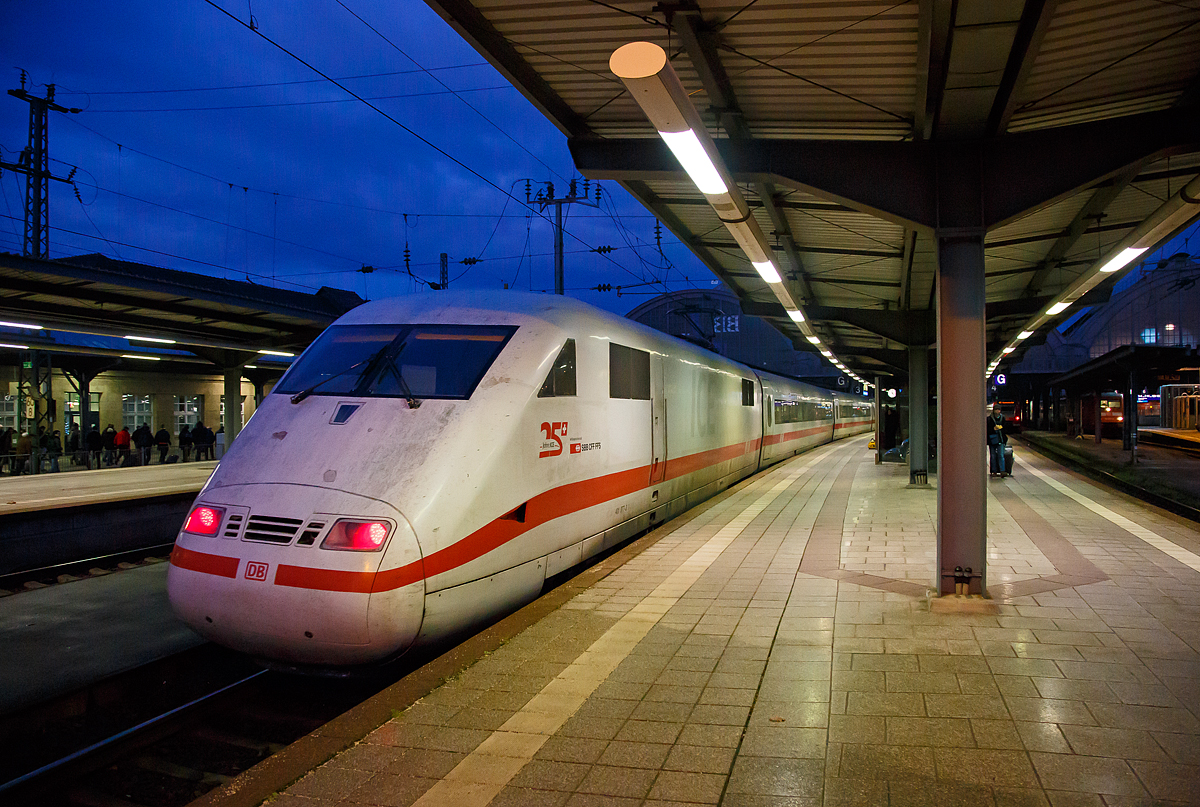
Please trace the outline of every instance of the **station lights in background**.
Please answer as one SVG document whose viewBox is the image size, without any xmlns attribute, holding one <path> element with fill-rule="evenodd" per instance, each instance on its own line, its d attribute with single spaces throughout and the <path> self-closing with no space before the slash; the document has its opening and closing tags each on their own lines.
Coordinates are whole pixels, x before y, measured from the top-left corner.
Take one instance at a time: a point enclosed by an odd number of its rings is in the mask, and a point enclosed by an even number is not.
<svg viewBox="0 0 1200 807">
<path fill-rule="evenodd" d="M 759 275 L 809 342 L 820 347 L 821 343 L 800 307 L 784 283 L 774 259 L 772 248 L 729 172 L 724 165 L 700 116 L 670 63 L 664 49 L 657 44 L 641 41 L 626 44 L 612 53 L 609 62 L 610 70 L 620 79 L 699 191 L 704 196 Z M 845 368 L 827 348 L 821 347 L 821 355 L 841 370 Z"/>
<path fill-rule="evenodd" d="M 4 327 L 27 330 L 44 330 L 43 326 L 35 324 L 30 324 L 4 321 L 0 321 L 0 327 Z"/>
</svg>

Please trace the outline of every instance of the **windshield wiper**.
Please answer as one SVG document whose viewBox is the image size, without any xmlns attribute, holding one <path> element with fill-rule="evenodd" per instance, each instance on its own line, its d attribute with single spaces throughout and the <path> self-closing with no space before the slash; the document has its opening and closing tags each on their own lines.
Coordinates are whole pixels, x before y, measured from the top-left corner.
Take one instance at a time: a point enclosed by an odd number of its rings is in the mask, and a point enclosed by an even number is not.
<svg viewBox="0 0 1200 807">
<path fill-rule="evenodd" d="M 380 353 L 388 347 L 386 344 L 382 349 L 371 356 L 356 363 L 342 370 L 338 373 L 327 377 L 315 383 L 301 391 L 291 396 L 290 400 L 292 404 L 297 404 L 311 395 L 314 391 L 328 382 L 377 359 Z"/>
<path fill-rule="evenodd" d="M 422 402 L 414 396 L 403 376 L 400 366 L 396 364 L 396 360 L 407 345 L 404 341 L 394 353 L 389 356 L 385 357 L 388 363 L 388 368 L 395 376 L 403 393 L 409 409 L 417 409 Z"/>
</svg>

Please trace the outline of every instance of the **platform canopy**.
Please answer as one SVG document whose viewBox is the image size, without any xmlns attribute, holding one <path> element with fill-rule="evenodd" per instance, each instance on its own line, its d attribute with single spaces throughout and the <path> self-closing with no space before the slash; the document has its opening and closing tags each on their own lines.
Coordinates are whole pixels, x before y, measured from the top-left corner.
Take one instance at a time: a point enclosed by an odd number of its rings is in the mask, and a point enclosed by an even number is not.
<svg viewBox="0 0 1200 807">
<path fill-rule="evenodd" d="M 264 350 L 289 355 L 299 352 L 340 315 L 363 302 L 355 293 L 329 287 L 309 293 L 110 259 L 101 255 L 84 255 L 51 261 L 0 253 L 0 320 L 38 325 L 48 330 L 113 337 L 135 336 L 146 346 L 187 350 L 217 364 L 238 365 Z M 24 335 L 21 339 L 36 350 L 119 355 L 120 350 L 90 349 Z"/>
<path fill-rule="evenodd" d="M 430 4 L 567 136 L 578 168 L 585 177 L 619 181 L 736 293 L 745 312 L 765 316 L 803 350 L 812 347 L 652 127 L 644 111 L 608 67 L 612 52 L 632 41 L 649 41 L 663 47 L 772 249 L 786 287 L 822 340 L 844 363 L 867 375 L 907 367 L 903 346 L 933 344 L 937 239 L 984 228 L 988 356 L 995 359 L 1006 345 L 1020 356 L 1019 334 L 1073 313 L 1046 315 L 1056 301 L 1077 304 L 1085 292 L 1103 296 L 1114 275 L 1097 274 L 1111 256 L 1170 236 L 1194 219 L 1200 200 L 1179 191 L 1200 172 L 1200 6 L 1157 0 L 922 0 L 842 3 L 819 0 L 636 2 L 585 0 L 427 0 Z M 1164 220 L 1163 205 L 1175 198 L 1173 217 Z"/>
</svg>

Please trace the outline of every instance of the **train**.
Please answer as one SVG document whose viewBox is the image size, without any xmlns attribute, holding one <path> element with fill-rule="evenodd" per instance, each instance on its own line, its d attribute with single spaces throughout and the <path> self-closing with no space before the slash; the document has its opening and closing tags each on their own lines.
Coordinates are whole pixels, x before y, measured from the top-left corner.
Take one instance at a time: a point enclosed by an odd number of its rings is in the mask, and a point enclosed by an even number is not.
<svg viewBox="0 0 1200 807">
<path fill-rule="evenodd" d="M 873 403 L 758 370 L 571 298 L 516 292 L 440 291 L 365 303 L 336 320 L 300 355 L 255 411 L 197 496 L 175 541 L 168 572 L 168 595 L 175 614 L 204 637 L 274 665 L 305 671 L 378 665 L 508 613 L 538 596 L 547 580 L 668 519 L 769 465 L 826 442 L 874 430 Z"/>
</svg>

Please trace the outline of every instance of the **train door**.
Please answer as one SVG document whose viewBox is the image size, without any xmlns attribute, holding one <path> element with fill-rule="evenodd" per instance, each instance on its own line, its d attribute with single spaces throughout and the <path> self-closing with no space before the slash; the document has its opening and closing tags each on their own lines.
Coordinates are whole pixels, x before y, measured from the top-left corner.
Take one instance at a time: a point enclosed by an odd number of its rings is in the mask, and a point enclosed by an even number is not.
<svg viewBox="0 0 1200 807">
<path fill-rule="evenodd" d="M 667 440 L 666 436 L 667 422 L 665 379 L 665 369 L 662 355 L 653 351 L 650 355 L 651 392 L 652 459 L 649 483 L 653 485 L 664 481 L 667 461 Z"/>
</svg>

